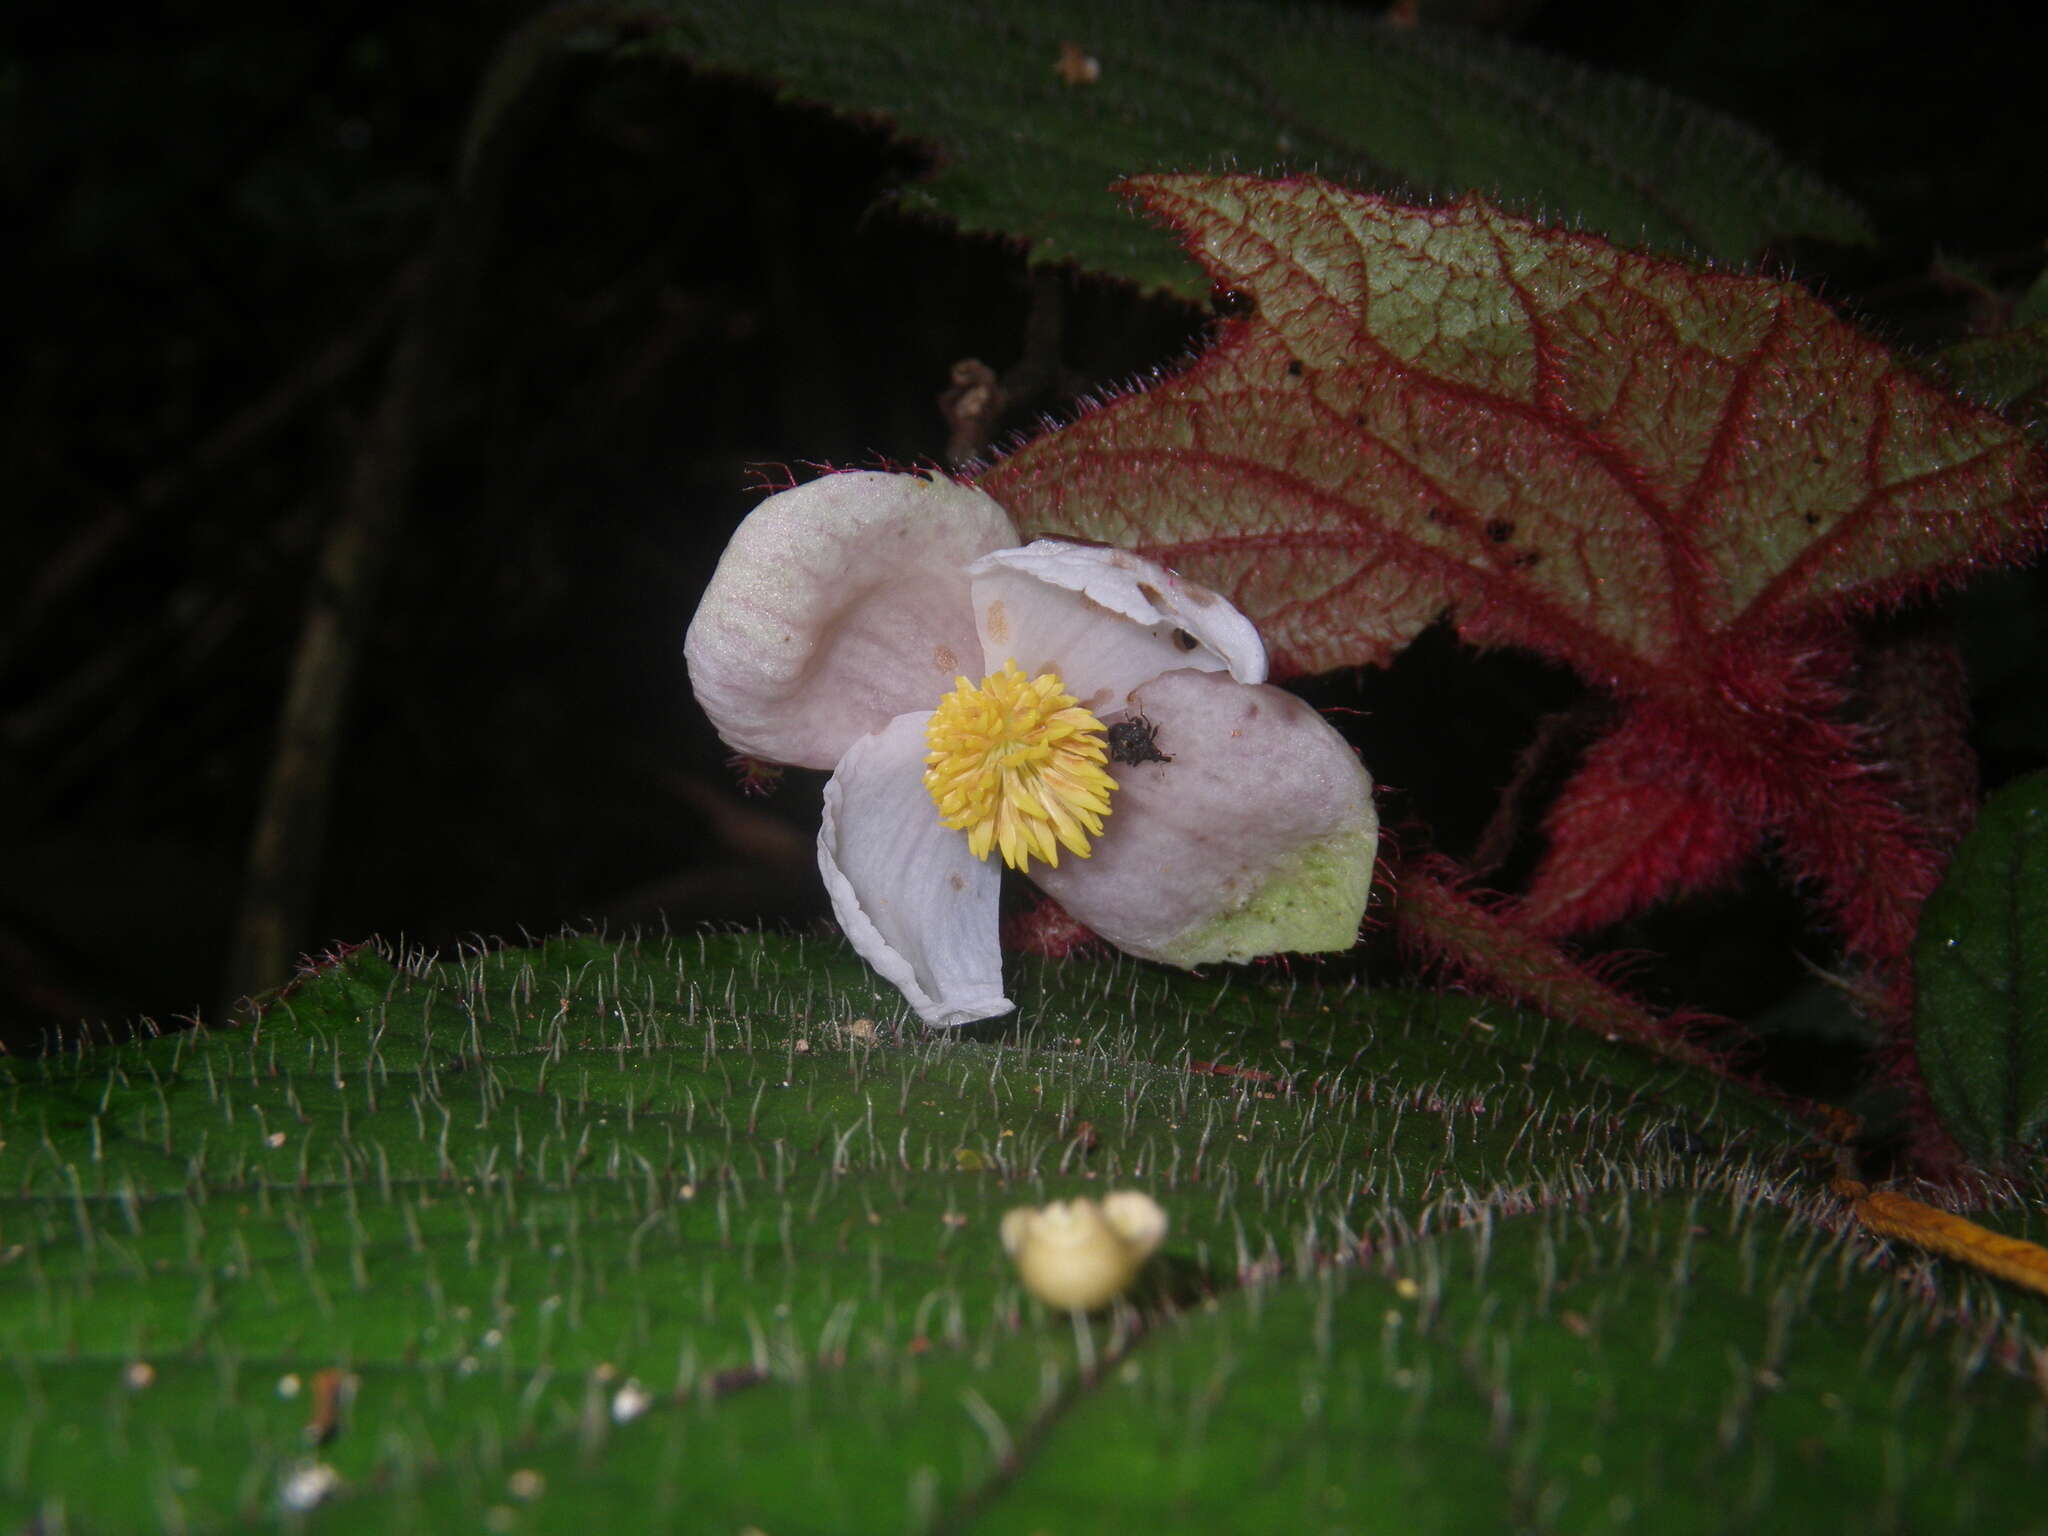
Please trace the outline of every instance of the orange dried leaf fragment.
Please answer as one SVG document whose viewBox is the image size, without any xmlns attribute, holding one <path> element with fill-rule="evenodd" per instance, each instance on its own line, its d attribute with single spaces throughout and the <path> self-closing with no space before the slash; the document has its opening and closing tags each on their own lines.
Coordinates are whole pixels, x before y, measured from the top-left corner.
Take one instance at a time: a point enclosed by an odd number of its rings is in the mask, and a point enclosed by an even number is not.
<svg viewBox="0 0 2048 1536">
<path fill-rule="evenodd" d="M 2048 1295 L 2048 1249 L 2023 1239 L 2006 1236 L 1969 1220 L 1892 1191 L 1871 1191 L 1854 1181 L 1837 1180 L 1835 1190 L 1850 1199 L 1856 1220 L 1868 1231 L 1968 1265 L 1994 1277 L 2043 1295 Z"/>
</svg>

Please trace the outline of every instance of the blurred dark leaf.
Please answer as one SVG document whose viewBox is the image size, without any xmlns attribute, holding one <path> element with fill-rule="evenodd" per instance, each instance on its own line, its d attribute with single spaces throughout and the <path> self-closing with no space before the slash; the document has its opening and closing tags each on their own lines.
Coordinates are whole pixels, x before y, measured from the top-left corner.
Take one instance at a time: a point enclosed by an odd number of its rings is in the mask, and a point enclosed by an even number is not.
<svg viewBox="0 0 2048 1536">
<path fill-rule="evenodd" d="M 2048 1126 L 2048 772 L 2014 781 L 1991 798 L 1925 910 L 1915 952 L 1918 995 L 1914 1036 L 1923 1076 L 1944 1126 L 1974 1159 L 1993 1167 L 2041 1139 Z"/>
<path fill-rule="evenodd" d="M 900 194 L 903 207 L 940 214 L 966 230 L 1025 240 L 1034 261 L 1064 261 L 1198 299 L 1208 284 L 1168 237 L 1129 218 L 1106 192 L 1112 182 L 1140 172 L 1255 166 L 1274 173 L 1307 168 L 1354 185 L 1421 197 L 1475 191 L 1632 242 L 1742 261 L 1793 235 L 1867 242 L 1870 228 L 1848 200 L 1784 159 L 1753 131 L 1640 81 L 1583 71 L 1550 55 L 1480 34 L 1390 24 L 1352 10 L 1198 0 L 1106 6 L 1071 0 L 1008 7 L 941 0 L 816 0 L 759 5 L 719 0 L 677 0 L 647 13 L 597 5 L 567 12 L 553 34 L 577 18 L 598 29 L 665 17 L 638 46 L 777 83 L 788 97 L 883 121 L 934 152 L 933 171 Z M 498 99 L 510 98 L 530 58 L 514 51 Z"/>
</svg>

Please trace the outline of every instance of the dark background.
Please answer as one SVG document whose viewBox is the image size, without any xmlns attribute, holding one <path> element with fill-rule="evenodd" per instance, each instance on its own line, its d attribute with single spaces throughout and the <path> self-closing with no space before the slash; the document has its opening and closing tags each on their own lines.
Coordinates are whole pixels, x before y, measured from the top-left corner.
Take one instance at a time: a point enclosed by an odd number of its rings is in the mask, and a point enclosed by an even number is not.
<svg viewBox="0 0 2048 1536">
<path fill-rule="evenodd" d="M 1018 361 L 1034 294 L 1019 250 L 898 216 L 890 199 L 921 162 L 875 128 L 773 104 L 764 89 L 659 63 L 574 59 L 522 113 L 501 224 L 439 312 L 445 365 L 421 395 L 402 526 L 359 643 L 325 831 L 293 947 L 314 952 L 375 933 L 433 947 L 574 925 L 816 918 L 816 776 L 794 774 L 773 799 L 745 799 L 689 696 L 679 641 L 728 531 L 783 464 L 936 461 L 947 437 L 935 400 L 956 360 Z M 230 967 L 249 842 L 322 545 L 375 438 L 405 307 L 436 243 L 471 95 L 494 46 L 523 13 L 492 5 L 212 5 L 125 14 L 72 7 L 16 10 L 0 62 L 0 219 L 6 231 L 4 564 L 0 570 L 0 1036 L 18 1050 L 76 1020 L 215 1015 L 253 980 Z M 1876 251 L 1788 250 L 1773 257 L 1896 344 L 1926 351 L 1990 327 L 2044 264 L 2042 22 L 2015 11 L 1712 0 L 1668 6 L 1551 3 L 1481 7 L 1482 19 L 1566 57 L 1639 75 L 1745 120 L 1864 204 L 1879 227 Z M 1318 680 L 1384 784 L 1405 840 L 1469 852 L 1540 713 L 1571 702 L 1571 680 L 1510 656 L 1475 658 L 1431 634 L 1387 673 Z M 1748 885 L 1621 934 L 1674 957 L 1641 984 L 1743 1014 L 1767 1006 L 1827 950 L 1765 868 Z M 2043 763 L 2038 578 L 2007 574 L 1952 607 L 1977 668 L 1980 753 L 1991 784 Z M 1059 273 L 1038 294 L 1060 302 L 1063 381 L 1117 383 L 1198 346 L 1206 314 Z M 1004 424 L 1018 429 L 1067 404 L 1054 389 Z"/>
</svg>

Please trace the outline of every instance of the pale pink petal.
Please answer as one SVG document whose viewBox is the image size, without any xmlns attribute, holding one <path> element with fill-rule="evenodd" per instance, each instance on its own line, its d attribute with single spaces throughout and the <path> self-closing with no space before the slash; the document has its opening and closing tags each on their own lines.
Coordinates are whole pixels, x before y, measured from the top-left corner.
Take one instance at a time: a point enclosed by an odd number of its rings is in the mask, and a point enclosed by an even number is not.
<svg viewBox="0 0 2048 1536">
<path fill-rule="evenodd" d="M 881 732 L 856 739 L 826 786 L 818 847 L 821 872 L 840 925 L 853 946 L 882 976 L 900 989 L 921 1018 L 932 1025 L 951 1026 L 1008 1013 L 1014 1005 L 1002 993 L 998 922 L 999 866 L 974 858 L 962 833 L 943 826 L 922 781 L 927 711 L 898 715 Z"/>
<path fill-rule="evenodd" d="M 1078 920 L 1129 954 L 1189 966 L 1279 952 L 1343 949 L 1354 942 L 1370 888 L 1378 832 L 1369 777 L 1344 739 L 1309 706 L 1279 688 L 1239 685 L 1218 674 L 1183 670 L 1166 674 L 1138 689 L 1132 704 L 1157 727 L 1156 747 L 1172 761 L 1111 767 L 1120 787 L 1091 858 L 1063 860 L 1057 869 L 1033 870 L 1033 878 Z"/>
<path fill-rule="evenodd" d="M 981 655 L 963 569 L 980 555 L 1015 542 L 1008 515 L 984 493 L 941 479 L 874 472 L 829 475 L 768 498 L 735 531 L 690 626 L 684 649 L 695 694 L 720 736 L 738 751 L 775 762 L 815 768 L 831 768 L 854 740 L 907 711 L 931 708 L 959 674 L 979 675 Z"/>
<path fill-rule="evenodd" d="M 993 672 L 1013 658 L 1028 674 L 1055 671 L 1078 701 L 1100 715 L 1123 711 L 1129 691 L 1168 670 L 1227 671 L 1240 682 L 1259 683 L 1266 677 L 1266 655 L 1255 627 L 1224 598 L 1126 550 L 1041 539 L 1021 548 L 994 551 L 969 566 L 975 617 L 987 670 Z"/>
</svg>

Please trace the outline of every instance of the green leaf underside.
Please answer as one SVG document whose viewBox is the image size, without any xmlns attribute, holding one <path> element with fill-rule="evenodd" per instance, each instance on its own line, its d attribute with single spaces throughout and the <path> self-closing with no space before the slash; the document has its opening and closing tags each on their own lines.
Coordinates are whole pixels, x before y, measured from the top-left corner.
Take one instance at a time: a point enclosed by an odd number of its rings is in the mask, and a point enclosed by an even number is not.
<svg viewBox="0 0 2048 1536">
<path fill-rule="evenodd" d="M 2048 1135 L 2048 772 L 2018 780 L 1991 798 L 1924 911 L 1916 948 L 1916 1049 L 1928 1089 L 1944 1126 L 1974 1158 L 1991 1165 Z"/>
<path fill-rule="evenodd" d="M 807 4 L 676 3 L 653 9 L 666 23 L 635 47 L 779 84 L 787 96 L 882 122 L 933 151 L 932 174 L 903 190 L 902 205 L 942 216 L 965 230 L 1026 240 L 1035 261 L 1061 261 L 1194 298 L 1207 287 L 1169 237 L 1133 221 L 1108 190 L 1117 179 L 1143 170 L 1311 169 L 1361 186 L 1425 196 L 1476 190 L 1634 242 L 1740 261 L 1789 236 L 1864 242 L 1870 234 L 1860 214 L 1838 194 L 1787 163 L 1747 128 L 1636 81 L 1599 75 L 1493 38 L 1388 26 L 1377 19 L 1322 7 L 1203 3 L 1100 5 L 1064 0 L 1024 7 L 888 0 L 820 0 Z M 1068 83 L 1057 68 L 1067 44 L 1100 67 L 1093 83 Z M 600 23 L 648 14 L 603 7 Z"/>
<path fill-rule="evenodd" d="M 1416 209 L 1311 180 L 1168 176 L 1135 184 L 1144 205 L 1180 231 L 1219 283 L 1249 295 L 1257 307 L 1182 375 L 1033 442 L 980 477 L 1028 533 L 1086 537 L 1136 548 L 1220 589 L 1258 622 L 1278 665 L 1295 672 L 1386 661 L 1446 611 L 1473 642 L 1522 645 L 1632 693 L 1680 692 L 1751 640 L 1912 590 L 2038 541 L 2048 470 L 2017 429 L 1930 386 L 1795 285 L 1699 270 L 1516 218 L 1478 201 Z"/>
<path fill-rule="evenodd" d="M 593 1520 L 775 1530 L 1094 1528 L 1141 1501 L 1194 1518 L 1221 1497 L 1354 1529 L 1428 1529 L 1366 1497 L 1404 1479 L 1442 1530 L 1542 1519 L 1591 1530 L 1625 1504 L 1658 1528 L 1685 1529 L 1718 1481 L 1869 1523 L 1970 1512 L 1999 1529 L 2028 1529 L 2027 1465 L 2048 1450 L 2039 1394 L 2006 1368 L 2045 1318 L 1972 1280 L 1902 1289 L 1826 1214 L 1770 1110 L 1543 1020 L 1454 999 L 1334 990 L 1277 971 L 1208 981 L 1123 965 L 1028 966 L 1012 977 L 1018 1020 L 930 1038 L 841 946 L 788 939 L 695 936 L 625 947 L 577 939 L 440 966 L 358 954 L 299 985 L 260 1024 L 0 1067 L 0 1329 L 12 1367 L 0 1388 L 0 1522 L 91 1530 L 268 1524 L 293 1467 L 317 1457 L 343 1479 L 317 1530 L 586 1530 Z M 1140 1299 L 1150 1330 L 1105 1318 L 1080 1329 L 1023 1298 L 995 1239 L 1004 1209 L 1118 1186 L 1148 1189 L 1173 1225 Z M 314 1373 L 332 1366 L 357 1378 L 338 1437 L 308 1445 Z M 643 1419 L 613 1423 L 611 1397 L 631 1377 L 656 1398 Z"/>
</svg>

